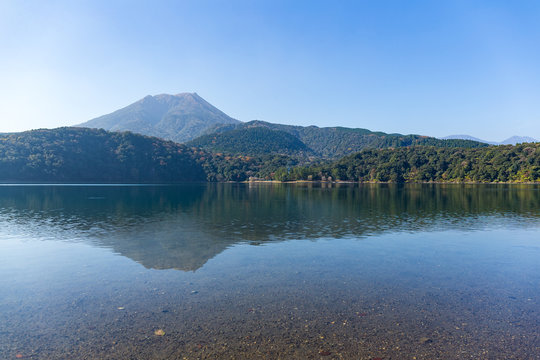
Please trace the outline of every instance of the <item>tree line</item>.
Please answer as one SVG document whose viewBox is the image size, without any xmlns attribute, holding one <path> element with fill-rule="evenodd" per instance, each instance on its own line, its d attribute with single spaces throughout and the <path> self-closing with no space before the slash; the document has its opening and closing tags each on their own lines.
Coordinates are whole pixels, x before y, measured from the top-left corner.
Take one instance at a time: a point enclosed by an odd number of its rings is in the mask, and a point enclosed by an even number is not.
<svg viewBox="0 0 540 360">
<path fill-rule="evenodd" d="M 103 130 L 80 128 L 61 128 L 50 130 L 36 130 L 19 133 L 0 135 L 0 182 L 86 182 L 173 183 L 191 181 L 207 181 L 214 182 L 264 180 L 293 181 L 297 180 L 375 182 L 540 182 L 540 143 L 472 148 L 427 146 L 413 146 L 378 149 L 366 149 L 335 161 L 327 161 L 307 156 L 301 152 L 298 156 L 286 154 L 266 153 L 253 155 L 210 151 L 196 147 L 190 147 L 161 139 L 125 132 L 108 132 Z"/>
<path fill-rule="evenodd" d="M 533 182 L 540 181 L 540 143 L 528 143 L 516 145 L 494 146 L 478 148 L 443 148 L 431 146 L 416 146 L 400 148 L 374 149 L 367 149 L 333 162 L 315 166 L 301 166 L 288 170 L 282 167 L 274 175 L 276 180 L 284 181 L 299 180 L 333 180 L 363 182 L 394 182 L 398 183 L 409 182 Z"/>
</svg>

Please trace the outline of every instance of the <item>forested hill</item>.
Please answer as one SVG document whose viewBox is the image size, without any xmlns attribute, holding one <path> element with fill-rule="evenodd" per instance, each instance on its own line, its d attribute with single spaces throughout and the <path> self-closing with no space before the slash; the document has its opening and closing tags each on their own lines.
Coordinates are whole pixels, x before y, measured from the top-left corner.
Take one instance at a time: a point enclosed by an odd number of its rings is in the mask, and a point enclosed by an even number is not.
<svg viewBox="0 0 540 360">
<path fill-rule="evenodd" d="M 198 147 L 214 153 L 219 152 L 235 155 L 263 156 L 268 154 L 294 156 L 304 158 L 338 159 L 368 148 L 381 148 L 426 145 L 441 147 L 465 147 L 469 148 L 489 146 L 485 143 L 459 139 L 443 140 L 427 136 L 415 135 L 390 134 L 359 128 L 303 126 L 296 126 L 271 123 L 257 120 L 244 123 L 230 117 L 206 101 L 196 93 L 183 93 L 174 95 L 164 94 L 146 97 L 117 111 L 91 120 L 79 125 L 83 127 L 99 128 L 111 131 L 129 131 L 149 136 L 154 136 L 177 142 L 190 142 L 185 145 Z"/>
<path fill-rule="evenodd" d="M 296 156 L 306 156 L 315 155 L 314 152 L 296 137 L 286 132 L 279 130 L 275 130 L 265 127 L 250 127 L 236 129 L 220 133 L 205 135 L 186 143 L 187 146 L 199 147 L 209 151 L 218 152 L 223 152 L 231 154 L 238 154 L 255 156 L 268 153 Z"/>
<path fill-rule="evenodd" d="M 314 155 L 329 159 L 336 159 L 369 148 L 403 147 L 421 145 L 427 145 L 439 147 L 458 147 L 471 148 L 488 146 L 488 144 L 469 140 L 456 139 L 448 140 L 443 140 L 431 137 L 416 135 L 388 134 L 381 132 L 373 132 L 367 129 L 338 127 L 327 127 L 321 128 L 314 126 L 305 127 L 270 123 L 256 120 L 246 123 L 236 124 L 218 125 L 208 130 L 208 134 L 192 141 L 187 145 L 196 145 L 212 151 L 228 151 L 234 154 L 237 149 L 248 149 L 253 146 L 253 142 L 248 137 L 244 136 L 250 129 L 266 129 L 289 134 L 301 141 Z M 269 146 L 275 141 L 276 135 L 258 139 L 257 145 L 266 142 Z M 281 153 L 288 153 L 282 149 Z M 256 152 L 254 147 L 252 153 Z"/>
<path fill-rule="evenodd" d="M 282 168 L 275 173 L 275 180 L 328 180 L 328 176 L 333 180 L 375 182 L 540 182 L 540 143 L 525 143 L 513 146 L 507 145 L 468 149 L 464 148 L 440 148 L 429 146 L 424 146 L 390 149 L 369 149 L 322 166 L 308 167 L 297 167 L 290 171 Z"/>
<path fill-rule="evenodd" d="M 472 148 L 416 146 L 364 150 L 336 161 L 317 164 L 284 154 L 272 154 L 271 148 L 260 148 L 268 153 L 256 155 L 213 153 L 196 147 L 192 148 L 169 141 L 128 132 L 108 132 L 104 130 L 81 128 L 61 128 L 50 130 L 38 130 L 0 135 L 0 182 L 29 183 L 43 182 L 72 183 L 174 183 L 190 181 L 243 181 L 253 178 L 284 181 L 289 180 L 329 180 L 391 182 L 427 182 L 432 181 L 475 182 L 529 182 L 540 181 L 540 143 Z M 274 139 L 276 148 L 293 146 L 300 153 L 307 150 L 291 135 L 285 136 L 280 131 L 259 129 L 251 130 L 263 134 L 268 131 L 279 134 L 283 139 Z"/>
<path fill-rule="evenodd" d="M 206 175 L 201 164 L 194 159 L 190 149 L 183 145 L 161 139 L 125 132 L 120 133 L 94 129 L 65 127 L 51 130 L 35 130 L 19 133 L 0 135 L 0 182 L 96 182 L 100 183 L 111 182 L 146 183 L 197 181 L 206 181 Z"/>
</svg>

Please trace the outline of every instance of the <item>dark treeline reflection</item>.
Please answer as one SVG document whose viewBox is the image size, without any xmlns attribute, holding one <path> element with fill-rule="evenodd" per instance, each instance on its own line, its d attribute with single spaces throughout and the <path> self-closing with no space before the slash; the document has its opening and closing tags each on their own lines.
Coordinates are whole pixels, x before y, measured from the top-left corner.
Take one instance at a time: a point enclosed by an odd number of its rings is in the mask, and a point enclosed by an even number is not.
<svg viewBox="0 0 540 360">
<path fill-rule="evenodd" d="M 107 247 L 150 268 L 196 270 L 208 260 L 228 247 L 238 243 L 260 244 L 265 242 L 298 239 L 361 237 L 392 231 L 430 231 L 450 229 L 473 230 L 499 226 L 537 226 L 540 218 L 540 187 L 533 185 L 444 185 L 410 184 L 404 185 L 358 184 L 325 185 L 309 184 L 194 184 L 169 186 L 0 186 L 0 224 L 5 232 L 35 238 L 85 242 L 97 246 Z"/>
</svg>

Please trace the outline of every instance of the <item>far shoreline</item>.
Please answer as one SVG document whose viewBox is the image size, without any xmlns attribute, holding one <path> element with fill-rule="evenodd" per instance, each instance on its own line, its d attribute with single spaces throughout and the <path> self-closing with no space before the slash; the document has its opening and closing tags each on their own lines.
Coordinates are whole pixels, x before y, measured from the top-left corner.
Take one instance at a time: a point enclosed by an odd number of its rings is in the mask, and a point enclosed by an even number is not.
<svg viewBox="0 0 540 360">
<path fill-rule="evenodd" d="M 289 181 L 269 180 L 247 180 L 243 181 L 214 181 L 182 182 L 172 182 L 168 183 L 160 182 L 153 183 L 149 182 L 102 182 L 47 182 L 42 181 L 35 182 L 0 181 L 0 186 L 97 186 L 160 186 L 183 185 L 222 184 L 314 184 L 329 185 L 352 184 L 374 184 L 394 185 L 417 184 L 434 184 L 479 185 L 540 185 L 540 180 L 527 182 L 521 181 L 492 182 L 470 181 L 407 181 L 403 182 L 383 181 L 345 181 L 335 180 L 331 181 L 313 180 L 293 180 Z"/>
<path fill-rule="evenodd" d="M 465 181 L 407 181 L 403 182 L 383 181 L 343 181 L 337 180 L 333 181 L 311 180 L 295 180 L 289 181 L 267 180 L 248 180 L 237 182 L 232 181 L 228 183 L 266 183 L 271 184 L 275 183 L 282 184 L 300 184 L 304 183 L 309 184 L 375 184 L 395 184 L 399 185 L 406 184 L 468 184 L 472 185 L 489 184 L 493 185 L 498 184 L 524 184 L 531 185 L 540 184 L 540 181 L 532 181 L 526 182 L 518 181 L 496 182 Z"/>
</svg>

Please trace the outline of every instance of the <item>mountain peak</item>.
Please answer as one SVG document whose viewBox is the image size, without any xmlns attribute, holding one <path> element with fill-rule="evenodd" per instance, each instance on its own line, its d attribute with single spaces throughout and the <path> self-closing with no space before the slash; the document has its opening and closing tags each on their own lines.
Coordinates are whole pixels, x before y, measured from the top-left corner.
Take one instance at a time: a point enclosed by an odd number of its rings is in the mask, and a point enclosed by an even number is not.
<svg viewBox="0 0 540 360">
<path fill-rule="evenodd" d="M 525 136 L 518 136 L 514 135 L 500 142 L 488 141 L 476 138 L 472 136 L 468 135 L 451 135 L 441 138 L 444 139 L 458 139 L 471 140 L 475 141 L 482 142 L 494 145 L 515 145 L 519 143 L 532 142 L 537 142 L 539 141 L 531 137 Z"/>
<path fill-rule="evenodd" d="M 167 94 L 162 94 L 160 95 L 167 96 L 177 98 L 197 98 L 202 99 L 196 92 L 190 93 L 192 92 L 181 92 L 183 93 L 178 93 L 173 95 Z"/>
<path fill-rule="evenodd" d="M 515 145 L 521 143 L 537 142 L 539 141 L 531 137 L 525 136 L 519 136 L 515 135 L 508 138 L 501 142 L 501 144 L 508 145 Z"/>
<path fill-rule="evenodd" d="M 478 138 L 474 137 L 470 135 L 463 134 L 459 134 L 457 135 L 451 135 L 444 137 L 443 137 L 440 139 L 447 140 L 460 140 L 458 139 L 464 140 L 468 140 L 480 142 L 495 145 L 499 143 L 488 141 Z"/>
<path fill-rule="evenodd" d="M 174 95 L 168 94 L 148 95 L 136 102 L 114 112 L 91 120 L 79 125 L 80 127 L 100 128 L 113 131 L 130 131 L 146 135 L 155 136 L 178 142 L 184 142 L 199 136 L 207 129 L 218 124 L 235 124 L 240 122 L 230 117 L 206 101 L 196 93 L 185 92 Z"/>
</svg>

